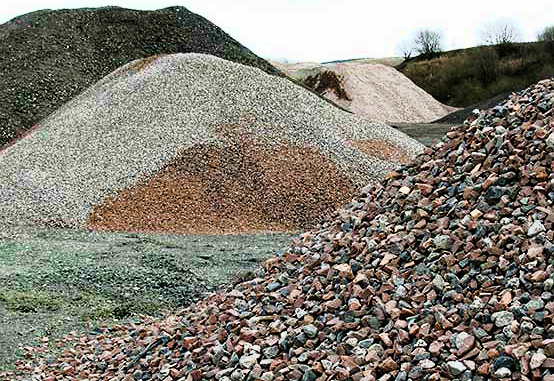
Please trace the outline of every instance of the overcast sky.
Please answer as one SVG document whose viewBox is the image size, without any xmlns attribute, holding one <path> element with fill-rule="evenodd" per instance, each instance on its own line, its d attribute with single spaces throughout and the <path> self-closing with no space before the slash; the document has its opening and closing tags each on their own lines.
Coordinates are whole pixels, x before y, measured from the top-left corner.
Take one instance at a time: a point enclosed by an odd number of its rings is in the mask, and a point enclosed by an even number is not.
<svg viewBox="0 0 554 381">
<path fill-rule="evenodd" d="M 442 32 L 444 50 L 475 46 L 482 42 L 480 35 L 485 25 L 501 20 L 512 23 L 522 32 L 521 41 L 535 41 L 537 34 L 546 26 L 554 25 L 554 0 L 470 0 L 451 2 L 443 0 L 377 0 L 138 0 L 0 0 L 0 24 L 19 15 L 42 9 L 54 9 L 107 6 L 114 5 L 132 9 L 153 10 L 175 5 L 181 5 L 213 22 L 238 41 L 258 55 L 265 58 L 295 61 L 324 61 L 368 57 L 377 58 L 399 56 L 398 44 L 402 41 L 412 41 L 418 29 L 427 28 Z"/>
</svg>

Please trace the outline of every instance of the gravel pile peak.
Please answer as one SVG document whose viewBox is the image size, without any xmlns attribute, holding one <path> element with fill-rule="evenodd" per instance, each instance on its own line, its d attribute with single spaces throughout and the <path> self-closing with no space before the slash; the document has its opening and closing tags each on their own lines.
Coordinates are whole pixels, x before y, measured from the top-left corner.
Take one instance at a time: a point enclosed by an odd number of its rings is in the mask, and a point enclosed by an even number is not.
<svg viewBox="0 0 554 381">
<path fill-rule="evenodd" d="M 204 166 L 204 172 L 222 168 L 216 161 L 236 157 L 237 170 L 221 174 L 222 188 L 241 193 L 242 188 L 256 193 L 256 201 L 268 197 L 272 182 L 284 181 L 285 188 L 297 189 L 305 197 L 295 204 L 299 209 L 312 208 L 307 216 L 314 217 L 320 201 L 327 206 L 345 202 L 358 189 L 422 151 L 423 145 L 384 124 L 371 123 L 337 108 L 286 79 L 270 75 L 261 70 L 208 55 L 179 53 L 174 55 L 161 55 L 131 62 L 110 74 L 43 120 L 33 134 L 0 152 L 0 214 L 5 222 L 12 224 L 56 224 L 72 227 L 84 227 L 94 208 L 105 202 L 112 202 L 124 189 L 141 186 L 151 180 L 150 185 L 160 185 L 155 176 L 170 167 L 174 170 L 162 182 L 167 198 L 151 198 L 152 202 L 172 204 L 171 197 L 184 200 L 181 206 L 194 212 L 202 211 L 207 196 L 222 197 L 228 200 L 240 200 L 241 194 L 230 196 L 224 189 L 218 194 L 207 194 L 213 189 L 205 189 L 206 181 L 182 174 L 203 174 L 202 170 L 175 165 L 179 159 L 196 152 L 196 156 L 213 157 L 211 162 L 195 163 Z M 133 213 L 144 224 L 127 228 L 150 230 L 170 228 L 160 220 L 157 226 L 145 227 L 144 208 L 138 206 Z M 316 174 L 322 169 L 332 174 L 333 181 L 321 186 L 330 192 L 318 195 Z M 300 160 L 278 167 L 279 151 L 293 150 Z M 90 223 L 119 226 L 107 209 Z M 280 192 L 284 186 L 279 184 L 270 201 L 274 203 L 285 203 L 289 193 Z M 174 212 L 166 218 L 184 220 L 188 215 Z M 259 179 L 259 184 L 243 184 L 248 171 L 251 179 Z M 264 167 L 263 158 L 275 156 L 272 167 Z M 207 225 L 221 217 L 217 213 L 210 217 L 204 216 Z M 304 180 L 313 186 L 311 190 L 295 186 Z M 303 151 L 311 164 L 306 167 L 301 161 Z M 275 207 L 267 212 L 276 212 L 275 221 L 281 213 Z M 183 231 L 186 225 L 174 226 L 174 231 Z M 240 149 L 236 143 L 253 143 Z M 288 176 L 282 171 L 286 168 L 292 170 Z M 249 154 L 255 147 L 257 154 Z M 308 167 L 313 169 L 304 176 Z"/>
<path fill-rule="evenodd" d="M 323 96 L 357 115 L 363 116 L 372 121 L 388 123 L 429 123 L 458 109 L 440 103 L 429 94 L 415 84 L 406 76 L 392 67 L 377 63 L 370 63 L 355 60 L 349 62 L 327 63 L 323 64 L 307 63 L 288 64 L 278 63 L 273 63 L 273 65 L 304 85 Z"/>
<path fill-rule="evenodd" d="M 160 54 L 186 53 L 191 52 L 214 55 L 231 61 L 259 68 L 270 74 L 284 76 L 277 69 L 232 38 L 213 23 L 181 6 L 175 6 L 152 11 L 143 11 L 111 6 L 106 7 L 52 10 L 41 10 L 19 16 L 0 26 L 0 128 L 0 147 L 24 135 L 36 124 L 90 86 L 123 65 L 134 60 Z"/>
<path fill-rule="evenodd" d="M 497 380 L 501 379 L 554 380 L 553 220 L 554 178 L 552 167 L 554 160 L 554 80 L 545 80 L 511 97 L 507 102 L 473 116 L 460 127 L 450 131 L 440 143 L 419 155 L 415 162 L 392 171 L 381 184 L 366 187 L 359 198 L 336 212 L 332 221 L 297 237 L 286 251 L 266 261 L 255 278 L 218 293 L 160 322 L 139 327 L 119 327 L 97 339 L 91 336 L 75 337 L 76 346 L 54 361 L 22 362 L 18 366 L 39 375 L 111 380 L 144 379 L 183 380 Z M 29 356 L 44 349 L 28 349 Z"/>
</svg>

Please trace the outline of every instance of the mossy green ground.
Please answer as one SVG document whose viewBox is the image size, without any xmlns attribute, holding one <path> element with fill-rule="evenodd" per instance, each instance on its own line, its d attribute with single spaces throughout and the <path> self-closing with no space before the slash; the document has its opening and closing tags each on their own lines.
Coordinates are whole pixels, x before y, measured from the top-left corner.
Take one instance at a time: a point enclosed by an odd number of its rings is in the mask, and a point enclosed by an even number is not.
<svg viewBox="0 0 554 381">
<path fill-rule="evenodd" d="M 38 344 L 40 339 L 46 336 L 51 340 L 62 336 L 73 330 L 88 332 L 99 326 L 117 323 L 142 315 L 159 316 L 187 305 L 241 274 L 256 268 L 260 262 L 289 245 L 291 234 L 244 235 L 236 236 L 189 236 L 119 233 L 99 233 L 69 230 L 28 228 L 18 238 L 0 239 L 0 341 L 0 371 L 13 371 L 15 362 L 22 353 L 21 348 Z"/>
</svg>

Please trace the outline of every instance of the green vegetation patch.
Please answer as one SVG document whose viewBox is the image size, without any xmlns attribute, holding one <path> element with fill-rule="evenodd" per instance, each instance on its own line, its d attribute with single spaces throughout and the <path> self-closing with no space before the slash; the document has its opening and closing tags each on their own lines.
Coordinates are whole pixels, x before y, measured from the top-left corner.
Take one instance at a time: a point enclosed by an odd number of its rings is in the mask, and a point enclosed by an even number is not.
<svg viewBox="0 0 554 381">
<path fill-rule="evenodd" d="M 31 345 L 37 340 L 46 336 L 52 340 L 71 331 L 88 332 L 101 325 L 111 324 L 145 315 L 159 317 L 188 305 L 209 292 L 253 269 L 262 261 L 289 244 L 292 234 L 277 234 L 234 236 L 184 236 L 126 233 L 100 233 L 50 228 L 29 228 L 21 239 L 0 239 L 0 350 L 0 371 L 12 370 L 16 360 L 21 358 L 21 347 Z"/>
<path fill-rule="evenodd" d="M 35 290 L 23 291 L 7 290 L 0 290 L 0 301 L 2 301 L 6 304 L 6 308 L 10 311 L 19 312 L 55 311 L 60 309 L 64 303 L 64 299 L 58 294 L 52 292 Z"/>
<path fill-rule="evenodd" d="M 554 76 L 554 55 L 546 42 L 518 43 L 500 44 L 492 46 L 482 46 L 473 48 L 439 53 L 439 57 L 434 59 L 424 59 L 416 57 L 405 62 L 397 68 L 416 84 L 442 103 L 458 107 L 467 107 L 501 94 L 520 90 L 527 87 L 541 79 Z"/>
</svg>

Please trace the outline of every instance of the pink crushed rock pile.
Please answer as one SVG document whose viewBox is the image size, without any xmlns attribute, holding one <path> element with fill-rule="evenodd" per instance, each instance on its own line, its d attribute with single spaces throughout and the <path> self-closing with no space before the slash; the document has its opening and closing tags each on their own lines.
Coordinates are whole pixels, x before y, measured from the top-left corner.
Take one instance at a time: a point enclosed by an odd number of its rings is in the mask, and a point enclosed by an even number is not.
<svg viewBox="0 0 554 381">
<path fill-rule="evenodd" d="M 464 125 L 451 130 L 439 144 L 424 151 L 414 162 L 391 171 L 380 184 L 366 187 L 357 198 L 333 214 L 333 220 L 295 238 L 287 251 L 267 260 L 257 272 L 257 277 L 211 296 L 162 321 L 149 322 L 139 326 L 117 326 L 98 335 L 66 338 L 75 345 L 50 362 L 35 356 L 48 350 L 48 345 L 25 349 L 28 360 L 17 363 L 18 370 L 34 374 L 42 380 L 66 379 L 111 380 L 154 379 L 190 381 L 205 380 L 434 380 L 554 380 L 554 266 L 551 259 L 554 252 L 554 115 L 554 80 L 545 80 L 511 97 L 508 101 L 467 120 Z"/>
</svg>

